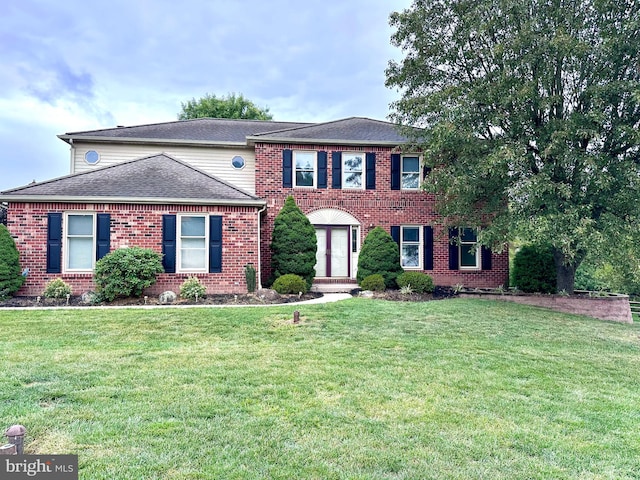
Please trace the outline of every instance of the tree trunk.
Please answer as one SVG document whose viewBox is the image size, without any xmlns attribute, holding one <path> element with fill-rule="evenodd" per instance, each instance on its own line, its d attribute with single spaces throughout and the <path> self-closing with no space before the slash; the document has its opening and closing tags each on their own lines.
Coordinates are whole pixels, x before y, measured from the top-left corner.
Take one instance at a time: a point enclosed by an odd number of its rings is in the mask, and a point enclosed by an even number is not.
<svg viewBox="0 0 640 480">
<path fill-rule="evenodd" d="M 554 248 L 553 250 L 557 276 L 557 293 L 574 294 L 575 274 L 579 263 L 574 260 L 573 262 L 569 263 L 563 253 L 559 250 Z"/>
</svg>

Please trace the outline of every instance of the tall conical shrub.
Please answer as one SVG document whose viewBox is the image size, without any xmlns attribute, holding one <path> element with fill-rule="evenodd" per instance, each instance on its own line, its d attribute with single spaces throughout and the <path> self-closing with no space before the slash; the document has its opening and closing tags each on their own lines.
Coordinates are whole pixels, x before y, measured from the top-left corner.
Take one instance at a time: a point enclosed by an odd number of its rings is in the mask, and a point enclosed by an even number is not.
<svg viewBox="0 0 640 480">
<path fill-rule="evenodd" d="M 399 274 L 403 272 L 400 262 L 399 247 L 390 234 L 380 227 L 376 227 L 369 232 L 364 241 L 362 247 L 358 260 L 358 265 L 357 280 L 359 284 L 368 276 L 374 274 L 382 274 L 387 288 L 397 288 L 396 279 Z"/>
<path fill-rule="evenodd" d="M 275 219 L 271 245 L 272 255 L 272 265 L 274 272 L 274 279 L 286 274 L 295 274 L 305 279 L 310 289 L 315 275 L 315 270 L 317 243 L 315 229 L 308 219 L 296 204 L 293 197 L 289 196 Z"/>
<path fill-rule="evenodd" d="M 11 236 L 6 226 L 0 224 L 0 300 L 12 295 L 21 287 L 25 280 L 21 273 L 19 258 L 19 253 L 16 247 L 14 239 Z"/>
</svg>

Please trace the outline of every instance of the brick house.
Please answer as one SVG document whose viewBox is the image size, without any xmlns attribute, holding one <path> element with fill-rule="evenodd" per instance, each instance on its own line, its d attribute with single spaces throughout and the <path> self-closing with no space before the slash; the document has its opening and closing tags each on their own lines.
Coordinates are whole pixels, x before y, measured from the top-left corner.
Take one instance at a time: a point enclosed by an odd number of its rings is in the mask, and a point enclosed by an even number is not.
<svg viewBox="0 0 640 480">
<path fill-rule="evenodd" d="M 94 288 L 91 274 L 95 261 L 114 249 L 132 246 L 148 247 L 162 253 L 165 271 L 148 293 L 177 289 L 187 276 L 198 276 L 210 293 L 246 293 L 245 266 L 251 263 L 258 271 L 262 283 L 271 275 L 270 243 L 274 219 L 290 194 L 315 227 L 318 243 L 315 284 L 355 284 L 359 250 L 368 232 L 377 225 L 387 230 L 399 244 L 402 268 L 430 273 L 437 285 L 450 286 L 495 287 L 508 282 L 508 253 L 493 253 L 475 244 L 475 230 L 464 227 L 444 232 L 434 210 L 434 198 L 420 189 L 421 181 L 428 181 L 428 171 L 422 167 L 420 154 L 402 153 L 399 147 L 406 141 L 391 123 L 355 117 L 319 124 L 248 120 L 202 119 L 62 134 L 58 137 L 71 146 L 71 173 L 67 176 L 1 192 L 0 201 L 8 202 L 8 226 L 20 251 L 22 267 L 30 270 L 20 295 L 40 295 L 47 281 L 60 277 L 72 286 L 75 295 Z"/>
</svg>

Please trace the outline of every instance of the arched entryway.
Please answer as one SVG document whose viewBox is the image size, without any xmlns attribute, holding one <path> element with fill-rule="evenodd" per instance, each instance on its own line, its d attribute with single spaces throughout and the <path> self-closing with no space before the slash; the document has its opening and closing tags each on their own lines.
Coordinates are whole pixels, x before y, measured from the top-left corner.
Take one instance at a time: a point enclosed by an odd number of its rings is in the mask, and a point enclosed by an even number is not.
<svg viewBox="0 0 640 480">
<path fill-rule="evenodd" d="M 360 224 L 357 219 L 347 212 L 335 209 L 322 209 L 310 213 L 307 217 L 315 228 L 318 243 L 316 269 L 316 278 L 340 279 L 355 278 L 359 248 L 360 230 Z"/>
</svg>

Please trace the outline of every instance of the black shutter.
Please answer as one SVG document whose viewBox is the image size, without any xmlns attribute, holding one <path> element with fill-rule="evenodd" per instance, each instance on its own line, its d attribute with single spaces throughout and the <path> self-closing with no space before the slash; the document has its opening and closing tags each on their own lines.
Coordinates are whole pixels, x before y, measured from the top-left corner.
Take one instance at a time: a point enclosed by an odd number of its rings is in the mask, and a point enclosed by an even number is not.
<svg viewBox="0 0 640 480">
<path fill-rule="evenodd" d="M 210 216 L 209 235 L 209 273 L 218 273 L 222 272 L 222 216 Z"/>
<path fill-rule="evenodd" d="M 485 246 L 481 246 L 481 266 L 482 270 L 491 270 L 492 268 L 492 253 L 491 249 Z"/>
<path fill-rule="evenodd" d="M 96 243 L 96 260 L 99 260 L 110 252 L 110 214 L 106 213 L 97 214 Z"/>
<path fill-rule="evenodd" d="M 375 164 L 376 156 L 375 152 L 366 152 L 366 190 L 375 190 L 376 186 L 376 172 L 375 170 L 376 166 Z"/>
<path fill-rule="evenodd" d="M 401 158 L 400 154 L 391 154 L 391 190 L 401 190 Z"/>
<path fill-rule="evenodd" d="M 47 234 L 47 248 L 46 271 L 48 273 L 61 273 L 62 235 L 62 213 L 48 213 Z"/>
<path fill-rule="evenodd" d="M 423 226 L 423 248 L 424 270 L 433 270 L 434 266 L 433 259 L 433 228 L 430 226 Z"/>
<path fill-rule="evenodd" d="M 163 266 L 166 273 L 175 273 L 176 269 L 176 215 L 163 215 L 162 222 L 162 242 Z"/>
<path fill-rule="evenodd" d="M 292 150 L 286 148 L 283 152 L 283 188 L 292 188 L 293 168 L 292 160 L 293 158 L 292 154 Z"/>
<path fill-rule="evenodd" d="M 423 166 L 423 180 L 424 180 L 430 175 L 432 168 L 427 166 Z"/>
<path fill-rule="evenodd" d="M 332 154 L 332 189 L 341 189 L 342 171 L 342 152 L 334 151 Z"/>
<path fill-rule="evenodd" d="M 328 177 L 327 172 L 327 151 L 317 151 L 318 176 L 318 189 L 327 189 L 327 181 Z"/>
<path fill-rule="evenodd" d="M 459 270 L 459 249 L 458 244 L 456 241 L 459 234 L 458 232 L 458 228 L 449 228 L 449 270 Z"/>
<path fill-rule="evenodd" d="M 390 228 L 390 232 L 391 236 L 396 243 L 400 246 L 400 226 L 391 226 Z"/>
</svg>

